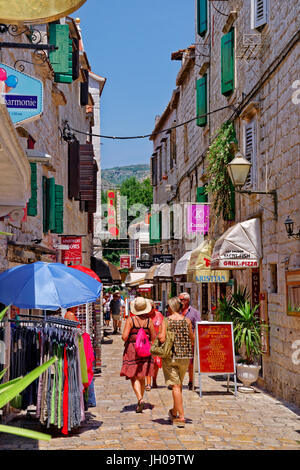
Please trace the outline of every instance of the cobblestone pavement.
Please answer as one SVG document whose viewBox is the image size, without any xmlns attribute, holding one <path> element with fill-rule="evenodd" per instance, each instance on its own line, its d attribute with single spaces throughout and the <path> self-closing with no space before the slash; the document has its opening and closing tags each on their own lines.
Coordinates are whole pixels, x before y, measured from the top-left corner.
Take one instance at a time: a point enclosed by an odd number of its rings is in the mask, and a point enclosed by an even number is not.
<svg viewBox="0 0 300 470">
<path fill-rule="evenodd" d="M 300 450 L 300 410 L 284 403 L 257 389 L 255 394 L 239 394 L 235 397 L 233 391 L 227 392 L 226 381 L 220 380 L 220 376 L 203 378 L 203 395 L 201 399 L 196 392 L 189 391 L 187 387 L 188 377 L 184 383 L 184 403 L 187 422 L 185 429 L 175 428 L 169 423 L 167 415 L 172 403 L 171 392 L 165 387 L 162 371 L 158 375 L 159 388 L 145 393 L 146 408 L 142 414 L 135 414 L 136 400 L 129 381 L 119 376 L 123 349 L 121 336 L 111 336 L 113 343 L 103 345 L 103 364 L 102 373 L 96 376 L 95 386 L 97 399 L 97 407 L 89 409 L 86 421 L 79 431 L 63 438 L 60 434 L 55 435 L 49 443 L 37 442 L 8 435 L 0 434 L 0 449 L 87 450 L 105 449 L 112 450 L 207 450 L 211 449 L 264 450 Z M 34 421 L 24 421 L 19 418 L 10 424 L 42 430 Z"/>
</svg>

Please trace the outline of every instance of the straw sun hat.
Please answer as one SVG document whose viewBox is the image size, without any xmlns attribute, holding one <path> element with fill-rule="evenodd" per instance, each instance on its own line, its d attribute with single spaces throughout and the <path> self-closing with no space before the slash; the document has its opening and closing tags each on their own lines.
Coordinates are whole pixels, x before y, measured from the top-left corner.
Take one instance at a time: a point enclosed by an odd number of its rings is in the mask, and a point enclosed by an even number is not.
<svg viewBox="0 0 300 470">
<path fill-rule="evenodd" d="M 152 306 L 150 300 L 142 297 L 137 297 L 134 301 L 130 302 L 130 306 L 131 312 L 135 315 L 141 315 L 148 314 L 152 310 Z"/>
</svg>

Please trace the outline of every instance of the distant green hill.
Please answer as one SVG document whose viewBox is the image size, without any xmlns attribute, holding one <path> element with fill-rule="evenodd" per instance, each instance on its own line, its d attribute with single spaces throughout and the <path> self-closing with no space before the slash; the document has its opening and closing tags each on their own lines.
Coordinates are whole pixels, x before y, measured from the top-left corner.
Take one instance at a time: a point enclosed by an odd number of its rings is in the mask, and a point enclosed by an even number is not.
<svg viewBox="0 0 300 470">
<path fill-rule="evenodd" d="M 143 180 L 150 177 L 150 165 L 146 164 L 141 164 L 137 165 L 132 165 L 116 167 L 108 169 L 102 169 L 102 190 L 108 189 L 112 187 L 121 186 L 122 182 L 129 178 L 133 176 L 139 181 Z"/>
</svg>

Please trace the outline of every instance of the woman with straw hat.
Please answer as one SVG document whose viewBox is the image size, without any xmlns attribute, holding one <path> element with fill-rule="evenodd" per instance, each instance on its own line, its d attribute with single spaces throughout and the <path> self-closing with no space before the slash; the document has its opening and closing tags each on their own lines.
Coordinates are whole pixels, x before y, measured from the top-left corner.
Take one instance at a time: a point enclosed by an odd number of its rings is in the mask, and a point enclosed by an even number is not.
<svg viewBox="0 0 300 470">
<path fill-rule="evenodd" d="M 131 384 L 138 401 L 136 412 L 140 414 L 143 410 L 144 406 L 143 398 L 145 389 L 145 377 L 148 376 L 153 377 L 155 372 L 153 357 L 150 355 L 147 357 L 142 357 L 138 356 L 135 347 L 136 338 L 140 328 L 143 328 L 151 344 L 154 340 L 156 335 L 153 323 L 149 316 L 152 309 L 151 301 L 142 297 L 138 297 L 130 303 L 131 313 L 135 316 L 127 318 L 123 332 L 122 337 L 125 344 L 123 356 L 123 363 L 120 376 L 125 376 L 126 378 L 131 380 Z"/>
</svg>

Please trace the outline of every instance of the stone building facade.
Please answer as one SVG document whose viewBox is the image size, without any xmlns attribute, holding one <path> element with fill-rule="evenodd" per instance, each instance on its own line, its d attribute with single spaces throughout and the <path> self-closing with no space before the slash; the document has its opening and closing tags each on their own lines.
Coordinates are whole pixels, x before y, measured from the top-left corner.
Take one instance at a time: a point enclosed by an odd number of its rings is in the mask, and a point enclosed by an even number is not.
<svg viewBox="0 0 300 470">
<path fill-rule="evenodd" d="M 176 85 L 179 89 L 176 124 L 182 124 L 176 131 L 176 182 L 172 181 L 174 201 L 196 201 L 196 188 L 207 182 L 208 148 L 214 141 L 222 125 L 228 121 L 233 122 L 236 136 L 236 147 L 252 164 L 251 173 L 245 188 L 249 191 L 263 192 L 276 191 L 277 205 L 270 194 L 235 194 L 235 214 L 229 221 L 215 215 L 211 204 L 209 240 L 218 240 L 227 229 L 241 222 L 255 218 L 260 220 L 262 247 L 262 256 L 258 270 L 250 269 L 233 269 L 230 274 L 236 286 L 247 286 L 253 304 L 256 298 L 261 304 L 260 313 L 269 324 L 267 345 L 262 358 L 262 368 L 259 382 L 278 397 L 300 405 L 299 343 L 300 335 L 299 296 L 300 248 L 299 239 L 287 236 L 284 222 L 289 215 L 294 220 L 296 233 L 300 223 L 299 196 L 300 183 L 299 148 L 299 101 L 297 97 L 297 85 L 299 77 L 299 34 L 297 22 L 299 15 L 299 3 L 295 0 L 284 2 L 265 0 L 219 2 L 218 6 L 209 1 L 199 0 L 195 2 L 195 49 L 188 48 L 177 52 L 173 58 L 183 59 Z M 199 126 L 197 120 L 184 124 L 197 115 L 197 82 L 206 86 L 205 106 L 207 117 Z M 176 262 L 187 248 L 182 241 L 176 241 L 173 250 Z M 168 198 L 154 184 L 154 195 L 162 205 Z M 194 304 L 199 306 L 199 288 L 195 286 L 191 288 Z M 224 60 L 227 53 L 231 59 L 227 71 Z M 171 125 L 165 119 L 161 124 L 162 131 Z M 194 54 L 193 65 L 187 66 L 186 57 L 190 56 L 190 65 Z M 159 136 L 153 136 L 154 151 Z M 213 202 L 213 195 L 208 193 L 208 201 Z M 223 79 L 227 72 L 231 80 Z M 254 288 L 254 279 L 259 285 Z M 289 307 L 294 300 L 294 308 Z"/>
<path fill-rule="evenodd" d="M 70 196 L 70 152 L 69 143 L 63 137 L 66 120 L 72 128 L 82 131 L 75 135 L 79 146 L 89 145 L 92 150 L 91 130 L 94 120 L 93 98 L 88 91 L 88 78 L 90 67 L 87 56 L 83 48 L 80 30 L 75 20 L 68 17 L 60 20 L 60 25 L 68 25 L 68 38 L 72 46 L 72 54 L 73 78 L 65 83 L 57 78 L 51 57 L 39 61 L 34 53 L 24 49 L 1 48 L 0 62 L 17 69 L 23 67 L 25 73 L 40 80 L 43 86 L 43 114 L 35 119 L 15 126 L 18 142 L 28 160 L 27 171 L 29 167 L 29 183 L 31 190 L 24 201 L 23 209 L 27 205 L 27 216 L 25 209 L 24 216 L 13 218 L 10 212 L 1 213 L 0 230 L 14 234 L 10 237 L 0 236 L 0 269 L 3 270 L 18 264 L 39 261 L 63 262 L 61 246 L 62 235 L 82 237 L 82 264 L 90 268 L 90 259 L 93 252 L 93 241 L 92 224 L 95 208 L 87 209 L 87 203 L 80 197 L 75 198 Z M 44 179 L 55 178 L 55 185 L 60 186 L 63 196 L 63 202 L 60 216 L 62 221 L 58 231 L 45 228 L 45 202 L 43 184 Z M 3 34 L 0 39 L 7 42 L 32 43 L 36 40 L 40 43 L 50 43 L 49 25 L 34 26 L 33 32 L 29 30 L 12 38 L 9 33 Z M 29 215 L 28 206 L 32 197 L 32 174 L 30 175 L 30 162 L 34 164 L 36 171 L 36 183 L 35 190 L 36 208 L 35 215 Z M 3 196 L 0 188 L 0 204 Z M 97 168 L 100 172 L 100 158 Z M 96 190 L 95 182 L 90 183 Z M 91 150 L 91 158 L 96 153 Z M 96 195 L 94 203 L 96 206 Z"/>
</svg>

